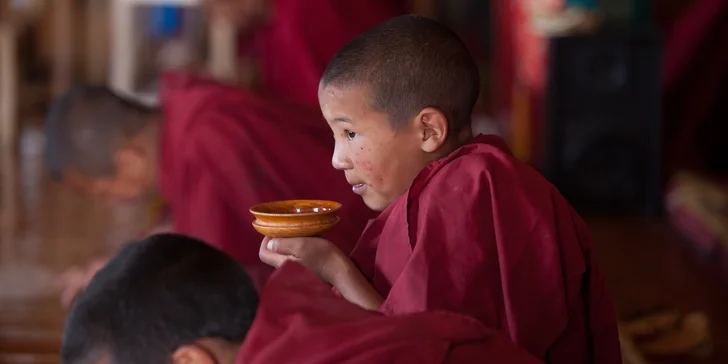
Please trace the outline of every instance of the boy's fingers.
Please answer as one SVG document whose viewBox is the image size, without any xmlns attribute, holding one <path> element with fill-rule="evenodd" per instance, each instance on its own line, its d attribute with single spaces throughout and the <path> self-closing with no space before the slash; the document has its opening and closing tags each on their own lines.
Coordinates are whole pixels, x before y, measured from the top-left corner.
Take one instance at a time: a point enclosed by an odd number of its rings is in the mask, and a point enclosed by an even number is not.
<svg viewBox="0 0 728 364">
<path fill-rule="evenodd" d="M 81 291 L 84 290 L 97 271 L 105 265 L 106 260 L 96 260 L 90 264 L 88 268 L 84 269 L 78 267 L 74 267 L 68 270 L 55 280 L 54 284 L 56 289 L 60 292 L 60 297 L 61 305 L 65 308 L 69 308 Z"/>
<path fill-rule="evenodd" d="M 66 288 L 69 284 L 75 280 L 79 279 L 79 277 L 83 275 L 82 269 L 78 267 L 74 267 L 69 269 L 63 273 L 55 279 L 54 284 L 58 290 L 62 290 Z"/>
<path fill-rule="evenodd" d="M 87 269 L 84 275 L 87 284 L 94 277 L 96 273 L 102 269 L 106 264 L 109 261 L 105 259 L 97 259 L 92 262 Z"/>
<path fill-rule="evenodd" d="M 74 282 L 63 290 L 61 294 L 61 303 L 62 307 L 67 308 L 71 306 L 75 299 L 82 289 L 82 286 L 76 282 Z"/>
<path fill-rule="evenodd" d="M 268 249 L 269 238 L 265 238 L 261 244 L 259 251 L 259 257 L 261 261 L 276 268 L 280 267 L 283 263 L 293 257 L 286 256 L 272 251 Z"/>
</svg>

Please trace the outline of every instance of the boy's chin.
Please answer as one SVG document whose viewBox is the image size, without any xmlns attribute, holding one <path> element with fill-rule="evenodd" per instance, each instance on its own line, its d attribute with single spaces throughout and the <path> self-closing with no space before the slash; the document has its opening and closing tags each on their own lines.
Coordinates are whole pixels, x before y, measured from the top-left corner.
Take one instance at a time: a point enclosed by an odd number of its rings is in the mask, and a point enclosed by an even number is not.
<svg viewBox="0 0 728 364">
<path fill-rule="evenodd" d="M 370 209 L 375 211 L 380 212 L 386 209 L 392 201 L 388 201 L 380 196 L 373 196 L 363 195 L 362 198 L 364 202 Z"/>
</svg>

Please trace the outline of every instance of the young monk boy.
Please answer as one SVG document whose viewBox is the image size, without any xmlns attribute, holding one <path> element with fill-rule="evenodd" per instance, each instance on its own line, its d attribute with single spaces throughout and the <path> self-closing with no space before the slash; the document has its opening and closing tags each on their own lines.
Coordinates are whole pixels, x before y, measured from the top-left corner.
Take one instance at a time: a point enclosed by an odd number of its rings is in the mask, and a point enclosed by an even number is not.
<svg viewBox="0 0 728 364">
<path fill-rule="evenodd" d="M 290 258 L 303 263 L 335 287 L 345 298 L 365 308 L 395 314 L 441 309 L 467 314 L 500 331 L 538 358 L 551 363 L 621 363 L 615 315 L 601 274 L 597 267 L 586 226 L 555 188 L 533 169 L 515 159 L 497 136 L 470 136 L 470 113 L 479 91 L 477 66 L 457 36 L 441 24 L 418 16 L 402 16 L 382 23 L 345 45 L 329 64 L 319 86 L 320 105 L 336 140 L 332 166 L 344 172 L 353 190 L 372 209 L 382 213 L 367 226 L 349 260 L 328 240 L 312 238 L 264 240 L 259 253 L 262 260 L 276 267 Z"/>
<path fill-rule="evenodd" d="M 202 242 L 182 235 L 167 234 L 153 236 L 127 245 L 94 278 L 72 307 L 63 333 L 62 364 L 114 363 L 119 364 L 173 363 L 177 364 L 330 363 L 478 363 L 485 361 L 534 364 L 538 361 L 508 341 L 506 337 L 465 316 L 443 312 L 437 312 L 391 317 L 362 309 L 333 294 L 326 284 L 301 265 L 290 263 L 277 272 L 265 289 L 259 307 L 257 294 L 246 272 L 230 257 Z"/>
</svg>

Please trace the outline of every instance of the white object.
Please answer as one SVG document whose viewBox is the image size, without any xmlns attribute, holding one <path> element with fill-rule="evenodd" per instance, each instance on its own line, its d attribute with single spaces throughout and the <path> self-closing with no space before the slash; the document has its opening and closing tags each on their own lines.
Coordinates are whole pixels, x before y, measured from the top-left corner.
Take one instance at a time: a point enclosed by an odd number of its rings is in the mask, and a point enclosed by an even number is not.
<svg viewBox="0 0 728 364">
<path fill-rule="evenodd" d="M 142 39 L 144 35 L 139 33 L 141 20 L 135 18 L 135 9 L 140 6 L 162 6 L 197 7 L 202 6 L 202 0 L 113 0 L 110 9 L 110 21 L 112 25 L 111 38 L 110 73 L 110 87 L 121 94 L 151 106 L 158 104 L 158 96 L 156 91 L 140 91 L 135 88 L 135 81 L 138 71 L 136 67 L 139 48 L 138 41 Z"/>
<path fill-rule="evenodd" d="M 213 20 L 209 33 L 209 38 L 210 73 L 217 79 L 223 81 L 234 81 L 237 72 L 236 51 L 236 29 L 234 25 L 224 20 Z"/>
<path fill-rule="evenodd" d="M 139 42 L 143 39 L 144 34 L 139 34 L 141 21 L 135 17 L 135 9 L 140 6 L 153 6 L 158 5 L 197 8 L 202 6 L 202 0 L 114 0 L 110 9 L 110 20 L 112 25 L 110 65 L 110 86 L 117 92 L 151 106 L 157 105 L 159 101 L 156 90 L 140 90 L 135 87 L 138 72 L 136 65 L 140 46 Z M 211 58 L 215 60 L 224 59 L 232 57 L 234 64 L 235 50 L 235 30 L 231 25 L 213 22 L 210 31 Z M 213 71 L 220 77 L 229 72 L 224 62 L 214 62 L 219 67 L 213 67 Z"/>
</svg>

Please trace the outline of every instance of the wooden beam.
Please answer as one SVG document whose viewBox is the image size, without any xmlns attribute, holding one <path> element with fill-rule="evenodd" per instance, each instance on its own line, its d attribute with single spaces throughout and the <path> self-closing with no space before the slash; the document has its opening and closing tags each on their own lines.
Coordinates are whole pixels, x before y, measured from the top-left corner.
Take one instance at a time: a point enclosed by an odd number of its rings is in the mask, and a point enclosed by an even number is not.
<svg viewBox="0 0 728 364">
<path fill-rule="evenodd" d="M 16 142 L 18 118 L 18 105 L 19 101 L 18 94 L 19 90 L 18 83 L 18 65 L 17 58 L 16 29 L 15 25 L 8 21 L 0 20 L 0 142 L 3 150 L 0 154 L 9 152 Z"/>
<path fill-rule="evenodd" d="M 53 96 L 57 96 L 70 86 L 73 81 L 73 48 L 74 44 L 73 40 L 74 26 L 73 28 L 74 0 L 53 0 L 51 5 L 53 38 L 53 59 L 51 88 Z"/>
</svg>

